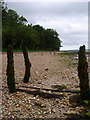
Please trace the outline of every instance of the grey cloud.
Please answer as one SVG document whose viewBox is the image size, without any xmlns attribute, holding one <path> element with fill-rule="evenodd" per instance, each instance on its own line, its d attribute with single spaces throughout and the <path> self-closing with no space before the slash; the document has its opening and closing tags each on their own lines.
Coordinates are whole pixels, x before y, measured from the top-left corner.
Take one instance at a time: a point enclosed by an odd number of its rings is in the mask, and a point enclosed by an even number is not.
<svg viewBox="0 0 90 120">
<path fill-rule="evenodd" d="M 12 2 L 8 2 L 8 7 L 15 10 L 20 15 L 22 15 L 26 17 L 30 25 L 31 24 L 39 24 L 47 28 L 49 27 L 54 29 L 61 35 L 58 37 L 62 38 L 62 45 L 65 46 L 61 49 L 71 49 L 78 48 L 78 46 L 84 43 L 84 44 L 86 43 L 87 45 L 88 36 L 87 38 L 88 30 L 88 3 L 86 2 L 69 2 L 64 3 L 56 2 L 52 3 L 48 2 L 44 3 L 38 2 Z M 70 46 L 74 46 L 74 48 L 72 47 Z"/>
<path fill-rule="evenodd" d="M 15 3 L 11 2 L 12 3 L 8 2 L 8 6 L 13 8 L 19 12 L 20 12 L 20 14 L 22 13 L 26 15 L 29 15 L 29 13 L 31 17 L 31 15 L 34 16 L 41 15 L 45 16 L 43 15 L 58 16 L 56 15 L 62 16 L 66 16 L 64 15 L 69 16 L 76 16 L 74 15 L 78 16 L 79 14 L 79 16 L 82 15 L 87 14 L 88 9 L 87 5 L 88 7 L 88 3 L 82 2 L 81 3 L 77 2 L 68 3 L 67 1 L 67 3 L 57 2 L 53 3 L 49 3 L 45 2 L 46 3 L 36 2 L 13 2 Z"/>
</svg>

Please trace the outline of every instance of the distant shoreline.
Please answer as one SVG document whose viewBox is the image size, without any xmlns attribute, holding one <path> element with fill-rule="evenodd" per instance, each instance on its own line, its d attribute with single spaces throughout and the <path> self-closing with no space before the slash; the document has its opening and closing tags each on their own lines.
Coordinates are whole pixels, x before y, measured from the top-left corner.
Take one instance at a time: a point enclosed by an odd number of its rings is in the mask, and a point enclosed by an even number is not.
<svg viewBox="0 0 90 120">
<path fill-rule="evenodd" d="M 80 50 L 76 49 L 74 50 L 61 50 L 61 52 L 78 52 Z M 86 49 L 86 52 L 89 52 L 90 50 L 90 49 Z"/>
</svg>

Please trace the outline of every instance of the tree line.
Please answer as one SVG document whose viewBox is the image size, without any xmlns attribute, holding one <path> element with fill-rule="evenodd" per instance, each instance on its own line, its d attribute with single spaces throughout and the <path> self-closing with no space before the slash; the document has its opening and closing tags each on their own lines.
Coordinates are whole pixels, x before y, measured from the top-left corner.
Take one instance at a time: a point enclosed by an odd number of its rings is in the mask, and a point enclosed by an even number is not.
<svg viewBox="0 0 90 120">
<path fill-rule="evenodd" d="M 14 49 L 21 49 L 22 45 L 22 44 L 26 45 L 28 49 L 33 50 L 50 50 L 54 51 L 55 50 L 59 50 L 61 46 L 61 40 L 59 38 L 59 34 L 56 32 L 57 31 L 50 28 L 46 29 L 42 27 L 44 26 L 36 25 L 29 24 L 27 25 L 28 20 L 25 17 L 21 16 L 18 15 L 17 12 L 11 9 L 8 9 L 6 4 L 2 2 L 2 43 L 3 49 L 7 49 L 8 44 L 12 44 Z"/>
</svg>

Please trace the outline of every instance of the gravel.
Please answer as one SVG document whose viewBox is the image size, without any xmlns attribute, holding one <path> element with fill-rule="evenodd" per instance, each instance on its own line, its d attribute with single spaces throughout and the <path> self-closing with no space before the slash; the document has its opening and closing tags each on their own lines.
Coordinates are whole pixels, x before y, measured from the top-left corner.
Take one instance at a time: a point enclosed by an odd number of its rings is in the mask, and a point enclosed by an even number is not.
<svg viewBox="0 0 90 120">
<path fill-rule="evenodd" d="M 62 94 L 63 96 L 63 98 L 51 98 L 49 99 L 38 96 L 40 95 L 35 96 L 31 94 L 26 94 L 28 93 L 18 91 L 18 92 L 11 94 L 8 92 L 7 83 L 6 71 L 7 65 L 7 57 L 6 53 L 3 53 L 3 57 L 2 74 L 2 84 L 3 88 L 2 97 L 2 112 L 3 118 L 66 118 L 68 113 L 69 114 L 72 113 L 72 114 L 79 113 L 80 109 L 85 109 L 78 106 L 73 108 L 69 102 L 69 98 L 70 96 L 76 94 L 74 93 L 66 93 L 54 92 L 52 93 L 58 94 Z M 37 52 L 37 53 L 32 52 L 30 53 L 29 54 L 29 58 L 31 62 L 32 65 L 31 70 L 31 77 L 29 83 L 23 83 L 24 71 L 25 73 L 24 61 L 23 54 L 21 53 L 14 53 L 14 62 L 15 68 L 14 66 L 15 72 L 15 81 L 19 83 L 15 85 L 18 88 L 23 89 L 25 88 L 20 88 L 20 85 L 28 86 L 33 87 L 48 88 L 52 89 L 51 85 L 61 85 L 65 84 L 68 89 L 71 90 L 75 89 L 78 90 L 79 88 L 79 81 L 77 73 L 77 68 L 75 67 L 69 66 L 65 61 L 65 56 L 56 55 L 55 56 L 53 52 L 49 53 L 50 52 L 43 52 L 43 56 L 41 52 Z M 32 89 L 26 88 L 26 91 L 27 90 L 34 90 Z M 50 92 L 49 90 L 48 94 Z"/>
</svg>

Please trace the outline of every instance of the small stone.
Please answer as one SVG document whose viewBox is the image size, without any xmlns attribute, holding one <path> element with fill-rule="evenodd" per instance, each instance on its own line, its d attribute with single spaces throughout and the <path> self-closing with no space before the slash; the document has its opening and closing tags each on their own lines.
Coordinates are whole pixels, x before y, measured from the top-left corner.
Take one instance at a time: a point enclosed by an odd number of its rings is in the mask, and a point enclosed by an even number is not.
<svg viewBox="0 0 90 120">
<path fill-rule="evenodd" d="M 7 114 L 10 115 L 10 112 Z"/>
<path fill-rule="evenodd" d="M 19 105 L 20 104 L 15 105 L 18 107 Z"/>
<path fill-rule="evenodd" d="M 51 114 L 51 108 L 49 106 L 49 111 Z"/>
<path fill-rule="evenodd" d="M 15 94 L 18 96 L 20 96 L 20 93 Z"/>
<path fill-rule="evenodd" d="M 41 107 L 46 107 L 46 105 L 42 104 Z"/>
<path fill-rule="evenodd" d="M 9 105 L 6 104 L 6 107 L 9 108 Z"/>
<path fill-rule="evenodd" d="M 23 118 L 23 115 L 21 115 L 20 118 Z"/>
<path fill-rule="evenodd" d="M 42 113 L 38 112 L 37 114 L 40 115 Z"/>
<path fill-rule="evenodd" d="M 84 111 L 80 110 L 77 112 L 81 113 Z"/>
<path fill-rule="evenodd" d="M 13 118 L 14 118 L 13 114 L 12 117 Z"/>
<path fill-rule="evenodd" d="M 13 112 L 14 111 L 21 111 L 21 108 L 17 107 L 19 108 L 14 108 Z"/>
<path fill-rule="evenodd" d="M 37 55 L 37 53 L 34 53 L 34 55 Z"/>
<path fill-rule="evenodd" d="M 47 108 L 45 107 L 42 108 L 44 109 L 42 110 L 47 111 Z"/>
<path fill-rule="evenodd" d="M 59 100 L 56 100 L 57 103 L 60 103 Z"/>
<path fill-rule="evenodd" d="M 32 107 L 26 107 L 27 110 L 32 110 Z"/>
<path fill-rule="evenodd" d="M 38 84 L 41 84 L 41 82 L 38 82 Z"/>
<path fill-rule="evenodd" d="M 68 111 L 63 114 L 65 115 L 72 115 L 78 113 L 75 111 Z"/>
<path fill-rule="evenodd" d="M 37 70 L 36 73 L 37 74 L 38 74 Z"/>
<path fill-rule="evenodd" d="M 50 69 L 46 68 L 45 67 L 45 71 L 48 71 Z"/>
<path fill-rule="evenodd" d="M 7 98 L 8 99 L 9 99 L 8 95 Z"/>
<path fill-rule="evenodd" d="M 77 103 L 72 103 L 71 105 L 74 109 L 77 105 Z"/>
<path fill-rule="evenodd" d="M 52 112 L 56 113 L 56 110 L 54 109 L 52 109 Z"/>
<path fill-rule="evenodd" d="M 39 101 L 36 101 L 35 104 L 41 106 L 43 104 Z"/>
<path fill-rule="evenodd" d="M 39 98 L 39 95 L 37 95 L 36 98 Z"/>
<path fill-rule="evenodd" d="M 42 118 L 44 116 L 40 115 L 39 118 Z"/>
<path fill-rule="evenodd" d="M 48 114 L 50 112 L 48 111 L 44 111 L 44 114 Z"/>
<path fill-rule="evenodd" d="M 48 77 L 45 75 L 44 78 L 45 79 Z"/>
<path fill-rule="evenodd" d="M 71 95 L 71 93 L 68 93 L 68 95 Z"/>
<path fill-rule="evenodd" d="M 35 100 L 36 98 L 37 97 L 33 97 L 32 99 L 31 97 L 31 100 Z"/>
<path fill-rule="evenodd" d="M 62 108 L 66 107 L 62 104 L 61 107 Z"/>
</svg>

